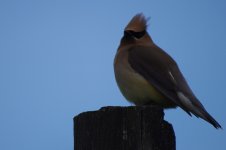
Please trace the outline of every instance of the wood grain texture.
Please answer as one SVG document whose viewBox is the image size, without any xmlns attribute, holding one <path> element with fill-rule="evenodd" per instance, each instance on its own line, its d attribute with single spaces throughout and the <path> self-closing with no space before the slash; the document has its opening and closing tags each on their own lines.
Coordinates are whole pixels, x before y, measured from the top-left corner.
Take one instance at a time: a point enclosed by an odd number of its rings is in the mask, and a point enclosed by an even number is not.
<svg viewBox="0 0 226 150">
<path fill-rule="evenodd" d="M 176 148 L 175 140 L 175 136 L 172 125 L 167 122 L 163 120 L 164 114 L 163 109 L 157 106 L 133 106 L 129 107 L 104 107 L 97 111 L 84 112 L 80 114 L 74 118 L 74 149 L 77 150 L 175 150 Z"/>
</svg>

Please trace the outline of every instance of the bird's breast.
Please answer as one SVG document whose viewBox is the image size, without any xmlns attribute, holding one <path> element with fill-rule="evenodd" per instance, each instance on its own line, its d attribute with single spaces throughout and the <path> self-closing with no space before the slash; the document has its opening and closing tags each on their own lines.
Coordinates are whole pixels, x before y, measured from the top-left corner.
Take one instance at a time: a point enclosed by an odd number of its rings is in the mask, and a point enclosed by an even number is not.
<svg viewBox="0 0 226 150">
<path fill-rule="evenodd" d="M 115 76 L 118 86 L 125 98 L 131 102 L 135 103 L 137 105 L 143 105 L 149 103 L 162 103 L 165 99 L 163 95 L 154 88 L 151 84 L 147 82 L 147 80 L 138 73 L 133 70 L 128 61 L 128 53 L 120 52 L 119 51 L 116 55 L 114 64 Z"/>
</svg>

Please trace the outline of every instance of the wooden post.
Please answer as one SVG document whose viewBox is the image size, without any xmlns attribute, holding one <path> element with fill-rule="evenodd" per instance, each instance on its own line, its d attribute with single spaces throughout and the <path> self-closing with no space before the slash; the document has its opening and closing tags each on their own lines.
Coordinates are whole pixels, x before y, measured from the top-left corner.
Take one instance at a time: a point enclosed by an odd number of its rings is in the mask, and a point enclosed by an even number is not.
<svg viewBox="0 0 226 150">
<path fill-rule="evenodd" d="M 164 115 L 163 109 L 157 106 L 132 106 L 130 107 L 104 107 L 97 111 L 85 112 L 80 114 L 74 118 L 74 149 L 77 150 L 175 150 L 176 148 L 175 140 L 175 136 L 172 125 L 163 119 Z"/>
</svg>

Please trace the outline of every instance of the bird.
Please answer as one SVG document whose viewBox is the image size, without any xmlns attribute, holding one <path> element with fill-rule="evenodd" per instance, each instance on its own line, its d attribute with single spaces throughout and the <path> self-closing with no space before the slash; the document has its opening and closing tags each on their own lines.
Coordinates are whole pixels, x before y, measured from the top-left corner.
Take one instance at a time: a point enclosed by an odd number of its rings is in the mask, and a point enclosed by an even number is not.
<svg viewBox="0 0 226 150">
<path fill-rule="evenodd" d="M 147 31 L 147 26 L 148 18 L 145 17 L 143 13 L 138 13 L 133 17 L 127 25 L 124 30 L 124 34 L 121 40 L 114 59 L 114 68 L 115 78 L 118 86 L 122 94 L 129 102 L 133 103 L 138 106 L 157 105 L 165 109 L 172 108 L 180 107 L 187 113 L 191 116 L 194 115 L 199 118 L 201 118 L 213 125 L 217 129 L 222 128 L 220 124 L 209 114 L 201 103 L 192 91 L 180 70 L 179 67 L 172 57 L 168 54 L 162 49 L 154 43 L 151 37 Z"/>
</svg>

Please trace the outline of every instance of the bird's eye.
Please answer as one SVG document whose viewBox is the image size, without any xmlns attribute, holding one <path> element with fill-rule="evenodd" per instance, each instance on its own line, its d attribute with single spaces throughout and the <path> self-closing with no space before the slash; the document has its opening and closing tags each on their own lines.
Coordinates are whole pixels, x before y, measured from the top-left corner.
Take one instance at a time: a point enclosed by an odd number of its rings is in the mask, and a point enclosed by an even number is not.
<svg viewBox="0 0 226 150">
<path fill-rule="evenodd" d="M 139 39 L 145 35 L 146 31 L 145 30 L 140 32 L 137 32 L 130 30 L 125 32 L 129 33 L 131 36 L 132 36 L 138 39 Z"/>
</svg>

